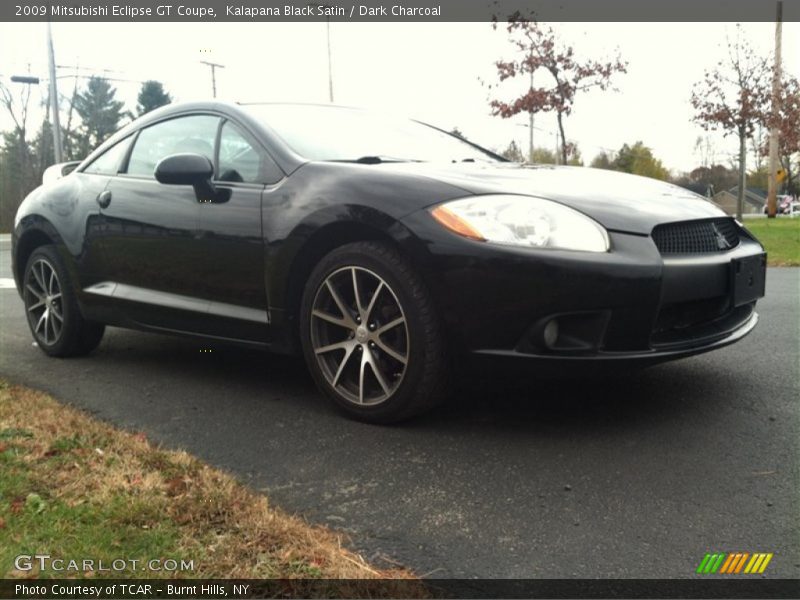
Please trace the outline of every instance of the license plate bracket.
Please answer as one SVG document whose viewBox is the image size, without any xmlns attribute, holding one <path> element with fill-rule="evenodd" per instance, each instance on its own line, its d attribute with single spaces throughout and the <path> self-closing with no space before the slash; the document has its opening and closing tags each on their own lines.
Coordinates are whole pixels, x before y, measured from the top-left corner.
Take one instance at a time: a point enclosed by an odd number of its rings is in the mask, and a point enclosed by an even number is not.
<svg viewBox="0 0 800 600">
<path fill-rule="evenodd" d="M 766 268 L 766 253 L 761 253 L 756 255 L 732 259 L 731 263 L 732 301 L 734 307 L 738 307 L 752 302 L 764 296 L 765 292 Z"/>
</svg>

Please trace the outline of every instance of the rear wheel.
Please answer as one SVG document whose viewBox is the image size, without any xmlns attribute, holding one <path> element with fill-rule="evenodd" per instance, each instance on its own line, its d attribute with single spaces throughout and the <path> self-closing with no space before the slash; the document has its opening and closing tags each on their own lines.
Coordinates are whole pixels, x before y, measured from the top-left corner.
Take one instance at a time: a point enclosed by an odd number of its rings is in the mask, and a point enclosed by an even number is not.
<svg viewBox="0 0 800 600">
<path fill-rule="evenodd" d="M 36 249 L 31 255 L 26 266 L 23 279 L 23 298 L 28 323 L 33 336 L 40 349 L 50 356 L 65 357 L 87 354 L 96 348 L 102 338 L 104 331 L 104 325 L 87 321 L 81 315 L 68 272 L 54 246 L 48 245 Z"/>
<path fill-rule="evenodd" d="M 314 270 L 305 289 L 301 310 L 301 337 L 306 361 L 319 387 L 348 415 L 364 421 L 386 423 L 402 420 L 429 409 L 444 397 L 448 372 L 441 326 L 430 296 L 420 278 L 403 258 L 388 246 L 374 242 L 359 242 L 336 249 L 324 258 Z"/>
</svg>

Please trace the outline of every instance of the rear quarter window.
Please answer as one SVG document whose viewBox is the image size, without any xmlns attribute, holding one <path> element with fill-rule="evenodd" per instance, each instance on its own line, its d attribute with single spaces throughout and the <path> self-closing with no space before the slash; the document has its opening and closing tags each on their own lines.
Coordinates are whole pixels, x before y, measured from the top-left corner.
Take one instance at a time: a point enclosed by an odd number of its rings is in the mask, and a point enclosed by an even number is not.
<svg viewBox="0 0 800 600">
<path fill-rule="evenodd" d="M 128 137 L 110 148 L 91 162 L 87 167 L 83 169 L 83 173 L 93 174 L 116 175 L 127 152 L 132 138 Z"/>
</svg>

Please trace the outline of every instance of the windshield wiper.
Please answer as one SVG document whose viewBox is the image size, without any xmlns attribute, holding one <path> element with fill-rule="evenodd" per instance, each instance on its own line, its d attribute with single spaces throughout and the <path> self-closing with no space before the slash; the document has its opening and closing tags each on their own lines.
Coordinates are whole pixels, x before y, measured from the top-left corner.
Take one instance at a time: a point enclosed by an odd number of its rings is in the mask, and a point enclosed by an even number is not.
<svg viewBox="0 0 800 600">
<path fill-rule="evenodd" d="M 354 159 L 342 159 L 331 161 L 334 162 L 347 162 L 363 164 L 399 163 L 402 162 L 422 162 L 422 161 L 415 159 L 394 157 L 382 155 L 367 155 Z"/>
</svg>

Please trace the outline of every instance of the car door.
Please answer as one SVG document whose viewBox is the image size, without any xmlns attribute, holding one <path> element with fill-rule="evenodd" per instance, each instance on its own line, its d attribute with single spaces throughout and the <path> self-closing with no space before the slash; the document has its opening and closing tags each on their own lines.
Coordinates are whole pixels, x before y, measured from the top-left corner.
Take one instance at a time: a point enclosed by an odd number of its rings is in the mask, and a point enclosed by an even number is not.
<svg viewBox="0 0 800 600">
<path fill-rule="evenodd" d="M 204 258 L 202 246 L 197 239 L 198 200 L 191 186 L 163 185 L 155 180 L 154 171 L 158 162 L 169 155 L 190 152 L 204 155 L 213 161 L 215 140 L 220 120 L 218 116 L 207 114 L 192 114 L 172 118 L 151 125 L 139 131 L 121 172 L 107 183 L 105 205 L 101 210 L 105 233 L 103 241 L 105 278 L 110 284 L 104 292 L 111 295 L 126 318 L 145 325 L 179 331 L 196 331 L 202 315 L 207 312 L 207 302 L 203 297 L 198 270 Z"/>
<path fill-rule="evenodd" d="M 75 195 L 77 200 L 74 204 L 76 210 L 81 211 L 81 218 L 71 219 L 75 227 L 82 230 L 72 232 L 68 239 L 82 240 L 82 249 L 76 257 L 78 263 L 77 274 L 79 279 L 78 284 L 82 290 L 104 280 L 103 223 L 99 204 L 110 180 L 116 174 L 126 155 L 132 138 L 128 137 L 120 141 L 100 155 L 80 171 L 71 175 L 71 180 L 75 182 Z M 89 296 L 84 299 L 91 310 L 94 297 Z"/>
<path fill-rule="evenodd" d="M 215 186 L 222 192 L 219 196 L 224 201 L 200 204 L 199 213 L 198 238 L 204 260 L 197 265 L 203 297 L 209 299 L 209 317 L 204 324 L 208 334 L 262 342 L 269 340 L 269 319 L 265 283 L 264 247 L 261 211 L 263 193 L 282 179 L 283 174 L 258 141 L 235 122 L 224 120 L 218 137 Z"/>
</svg>

